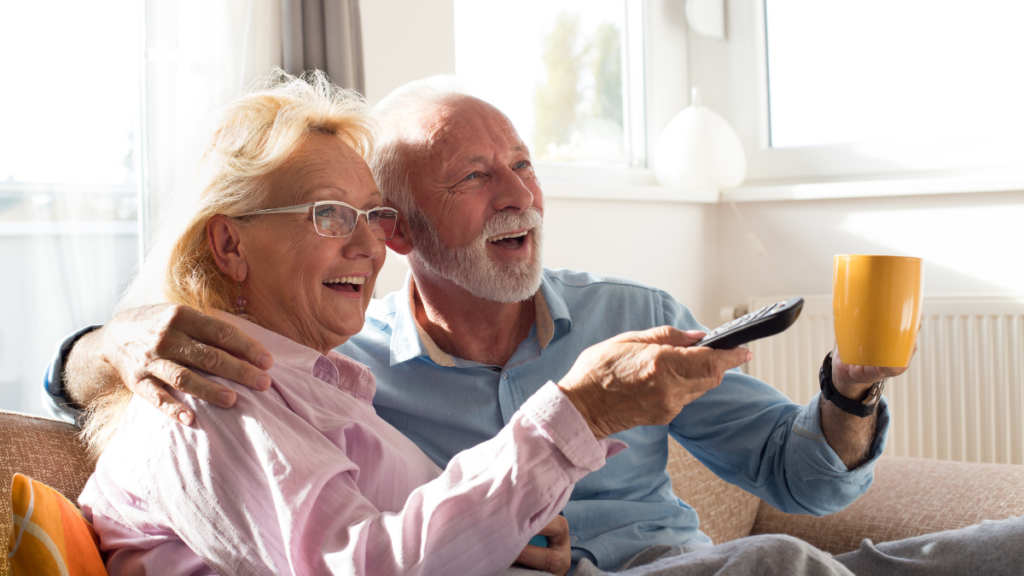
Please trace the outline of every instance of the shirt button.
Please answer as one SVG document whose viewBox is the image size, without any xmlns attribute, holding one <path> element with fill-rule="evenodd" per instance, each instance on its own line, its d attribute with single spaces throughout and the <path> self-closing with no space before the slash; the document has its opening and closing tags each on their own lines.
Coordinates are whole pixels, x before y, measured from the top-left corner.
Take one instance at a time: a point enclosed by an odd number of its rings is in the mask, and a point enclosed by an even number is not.
<svg viewBox="0 0 1024 576">
<path fill-rule="evenodd" d="M 502 379 L 508 380 L 507 379 L 507 372 L 506 374 L 502 374 Z"/>
</svg>

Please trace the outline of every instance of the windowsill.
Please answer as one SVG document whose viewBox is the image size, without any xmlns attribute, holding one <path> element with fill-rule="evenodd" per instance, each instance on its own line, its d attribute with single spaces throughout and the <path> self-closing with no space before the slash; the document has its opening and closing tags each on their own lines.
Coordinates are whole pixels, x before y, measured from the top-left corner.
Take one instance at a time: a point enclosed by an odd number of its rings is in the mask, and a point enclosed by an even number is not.
<svg viewBox="0 0 1024 576">
<path fill-rule="evenodd" d="M 644 168 L 571 165 L 562 165 L 547 163 L 537 163 L 536 170 L 546 198 L 591 200 L 641 201 L 705 204 L 714 204 L 720 201 L 719 191 L 712 189 L 687 189 L 663 187 L 658 185 L 653 170 Z"/>
<path fill-rule="evenodd" d="M 543 185 L 544 198 L 564 199 L 661 202 L 705 204 L 715 204 L 720 202 L 720 192 L 712 189 L 690 190 L 669 188 L 654 185 L 646 186 L 615 185 L 601 184 L 591 185 L 554 183 Z"/>
<path fill-rule="evenodd" d="M 66 236 L 83 235 L 106 236 L 125 236 L 138 234 L 138 223 L 134 221 L 92 221 L 41 220 L 37 221 L 0 221 L 0 237 L 23 236 Z"/>
<path fill-rule="evenodd" d="M 761 185 L 744 186 L 725 193 L 707 189 L 699 190 L 668 188 L 646 183 L 608 183 L 584 182 L 580 183 L 554 182 L 543 185 L 545 197 L 564 199 L 668 202 L 702 204 L 714 204 L 729 200 L 736 202 L 796 201 L 889 197 L 996 192 L 1024 191 L 1024 174 L 966 174 L 935 177 L 898 178 L 869 180 Z"/>
<path fill-rule="evenodd" d="M 883 197 L 990 192 L 1024 191 L 1024 174 L 965 174 L 936 177 L 897 178 L 855 181 L 846 181 L 744 186 L 723 194 L 723 200 L 730 199 L 737 202 L 787 201 Z"/>
</svg>

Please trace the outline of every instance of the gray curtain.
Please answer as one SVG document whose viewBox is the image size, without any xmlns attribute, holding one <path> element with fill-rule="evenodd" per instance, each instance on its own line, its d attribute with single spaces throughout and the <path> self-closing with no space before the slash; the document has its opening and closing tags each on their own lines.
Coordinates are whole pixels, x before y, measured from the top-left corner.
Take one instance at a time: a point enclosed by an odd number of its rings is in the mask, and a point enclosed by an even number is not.
<svg viewBox="0 0 1024 576">
<path fill-rule="evenodd" d="M 282 0 L 282 34 L 284 69 L 290 74 L 299 75 L 304 71 L 318 69 L 324 71 L 335 84 L 365 94 L 361 32 L 358 0 Z"/>
</svg>

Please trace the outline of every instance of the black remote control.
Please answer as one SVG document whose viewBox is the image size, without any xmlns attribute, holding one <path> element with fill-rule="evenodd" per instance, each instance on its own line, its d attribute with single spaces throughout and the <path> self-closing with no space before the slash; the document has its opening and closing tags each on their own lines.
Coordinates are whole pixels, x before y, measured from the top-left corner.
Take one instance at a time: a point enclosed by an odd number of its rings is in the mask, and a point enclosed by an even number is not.
<svg viewBox="0 0 1024 576">
<path fill-rule="evenodd" d="M 801 312 L 804 301 L 802 297 L 797 297 L 787 301 L 783 301 L 764 307 L 733 320 L 711 331 L 695 345 L 708 347 L 716 349 L 731 349 L 751 341 L 777 334 L 785 330 L 795 322 Z"/>
</svg>

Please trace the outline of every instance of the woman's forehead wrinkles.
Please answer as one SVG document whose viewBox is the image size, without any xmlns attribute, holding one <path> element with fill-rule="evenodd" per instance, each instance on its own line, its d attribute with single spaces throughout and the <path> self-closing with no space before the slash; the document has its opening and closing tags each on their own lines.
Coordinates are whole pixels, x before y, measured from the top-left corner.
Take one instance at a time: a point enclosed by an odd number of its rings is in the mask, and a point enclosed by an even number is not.
<svg viewBox="0 0 1024 576">
<path fill-rule="evenodd" d="M 367 166 L 360 156 L 342 141 L 328 135 L 318 135 L 311 137 L 301 144 L 271 178 L 271 196 L 275 198 L 274 204 L 283 205 L 282 202 L 295 205 L 322 200 L 339 200 L 362 204 L 362 194 L 369 194 L 378 190 Z"/>
</svg>

